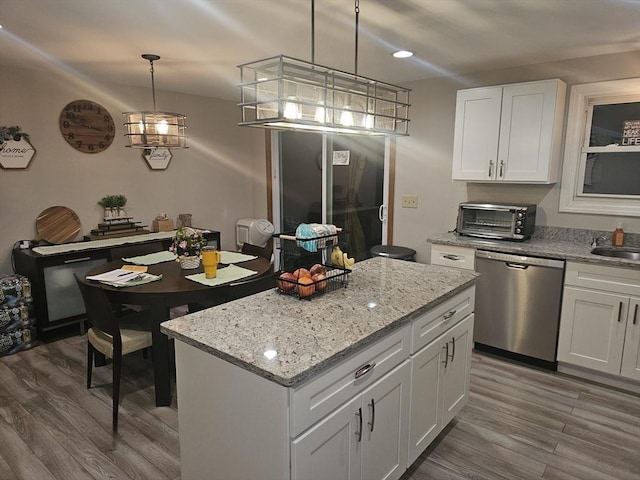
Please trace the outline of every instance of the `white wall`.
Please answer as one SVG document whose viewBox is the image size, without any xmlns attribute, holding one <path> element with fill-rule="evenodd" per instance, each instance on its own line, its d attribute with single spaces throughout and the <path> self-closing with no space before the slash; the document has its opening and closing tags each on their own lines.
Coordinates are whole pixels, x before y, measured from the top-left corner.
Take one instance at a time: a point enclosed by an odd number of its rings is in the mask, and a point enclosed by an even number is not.
<svg viewBox="0 0 640 480">
<path fill-rule="evenodd" d="M 627 232 L 640 232 L 640 220 L 636 217 L 625 217 L 559 213 L 558 208 L 561 183 L 547 186 L 525 185 L 494 185 L 451 181 L 451 166 L 453 146 L 455 100 L 457 89 L 557 78 L 566 82 L 570 91 L 571 85 L 640 76 L 640 52 L 583 58 L 490 72 L 478 73 L 464 77 L 452 77 L 412 83 L 410 137 L 397 139 L 397 155 L 393 243 L 413 248 L 418 252 L 417 259 L 422 263 L 430 260 L 430 249 L 426 239 L 454 229 L 458 203 L 469 200 L 536 203 L 539 207 L 536 223 L 540 225 L 612 230 L 621 222 Z M 419 196 L 417 209 L 401 208 L 401 197 L 406 194 L 415 194 Z"/>
<path fill-rule="evenodd" d="M 126 210 L 130 216 L 148 226 L 159 212 L 166 212 L 175 222 L 179 213 L 192 213 L 192 225 L 221 230 L 223 248 L 235 249 L 235 223 L 238 218 L 266 216 L 265 160 L 264 133 L 260 130 L 237 126 L 239 110 L 235 103 L 203 97 L 156 91 L 158 110 L 173 111 L 187 115 L 188 150 L 175 150 L 167 171 L 151 171 L 141 156 L 141 151 L 126 148 L 122 111 L 153 109 L 150 89 L 129 87 L 84 80 L 54 71 L 46 72 L 4 67 L 0 75 L 0 126 L 18 125 L 28 133 L 37 152 L 27 170 L 0 170 L 0 273 L 11 273 L 10 258 L 12 245 L 19 239 L 36 239 L 35 221 L 39 213 L 52 205 L 68 206 L 80 216 L 82 228 L 81 235 L 87 235 L 101 221 L 102 211 L 96 202 L 106 194 L 123 193 L 128 199 Z M 116 123 L 116 139 L 106 151 L 94 154 L 79 153 L 63 140 L 57 125 L 61 110 L 69 101 L 86 98 L 98 102 L 109 110 Z"/>
<path fill-rule="evenodd" d="M 0 76 L 0 125 L 19 125 L 29 134 L 38 153 L 27 170 L 0 170 L 0 273 L 10 272 L 10 250 L 16 240 L 36 238 L 35 219 L 48 206 L 64 205 L 77 212 L 82 222 L 82 234 L 86 234 L 100 222 L 101 212 L 96 202 L 107 193 L 124 193 L 129 199 L 127 210 L 137 220 L 149 224 L 158 212 L 167 212 L 174 221 L 179 213 L 192 213 L 194 225 L 221 230 L 223 248 L 235 248 L 235 221 L 240 217 L 266 217 L 266 180 L 264 134 L 262 130 L 238 127 L 239 112 L 236 103 L 157 90 L 158 109 L 186 113 L 190 150 L 176 151 L 167 171 L 150 171 L 137 151 L 126 148 L 120 112 L 151 108 L 151 93 L 149 89 L 100 84 L 57 72 L 41 72 L 3 67 Z M 559 185 L 547 186 L 519 186 L 472 184 L 451 181 L 455 99 L 457 89 L 560 77 L 569 85 L 640 76 L 640 51 L 631 53 L 591 57 L 471 75 L 416 82 L 412 84 L 410 136 L 397 139 L 397 152 L 393 243 L 417 249 L 419 261 L 429 262 L 430 249 L 426 239 L 454 229 L 458 203 L 469 200 L 536 202 L 540 208 L 537 223 L 542 225 L 613 230 L 621 221 L 628 232 L 640 232 L 638 218 L 558 213 Z M 76 152 L 62 138 L 58 129 L 58 118 L 61 110 L 69 101 L 82 98 L 94 100 L 106 107 L 115 118 L 118 129 L 116 141 L 105 152 L 91 155 Z M 419 198 L 417 210 L 400 208 L 403 194 L 416 194 Z"/>
</svg>

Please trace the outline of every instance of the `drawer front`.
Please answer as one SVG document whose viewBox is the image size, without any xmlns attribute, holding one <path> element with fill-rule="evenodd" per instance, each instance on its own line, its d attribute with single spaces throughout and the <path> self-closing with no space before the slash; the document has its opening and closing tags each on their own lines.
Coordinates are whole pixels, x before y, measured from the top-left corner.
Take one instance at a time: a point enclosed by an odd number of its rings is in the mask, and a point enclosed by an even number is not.
<svg viewBox="0 0 640 480">
<path fill-rule="evenodd" d="M 290 391 L 291 419 L 291 434 L 293 438 L 366 388 L 396 366 L 409 357 L 411 340 L 411 326 L 407 325 L 396 332 L 380 340 L 362 351 L 355 354 L 309 383 Z"/>
<path fill-rule="evenodd" d="M 640 290 L 640 269 L 635 268 L 613 267 L 602 265 L 567 262 L 565 274 L 565 284 L 575 286 L 602 290 L 616 293 L 632 295 L 637 295 Z"/>
<path fill-rule="evenodd" d="M 437 245 L 433 244 L 431 250 L 431 264 L 435 265 L 439 265 L 471 270 L 475 270 L 475 249 L 445 245 Z"/>
<path fill-rule="evenodd" d="M 441 304 L 428 311 L 422 316 L 415 319 L 412 325 L 412 353 L 416 352 L 474 311 L 475 301 L 475 287 L 470 287 Z"/>
</svg>

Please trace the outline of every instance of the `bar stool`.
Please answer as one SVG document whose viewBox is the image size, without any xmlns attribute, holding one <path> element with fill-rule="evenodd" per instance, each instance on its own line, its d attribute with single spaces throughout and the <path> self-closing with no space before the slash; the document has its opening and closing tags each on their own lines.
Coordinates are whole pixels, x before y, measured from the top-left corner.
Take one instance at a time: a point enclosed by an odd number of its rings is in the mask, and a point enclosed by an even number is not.
<svg viewBox="0 0 640 480">
<path fill-rule="evenodd" d="M 391 245 L 376 245 L 370 248 L 370 252 L 371 256 L 378 256 L 391 258 L 404 260 L 409 261 L 415 261 L 416 251 L 413 249 L 407 247 Z"/>
</svg>

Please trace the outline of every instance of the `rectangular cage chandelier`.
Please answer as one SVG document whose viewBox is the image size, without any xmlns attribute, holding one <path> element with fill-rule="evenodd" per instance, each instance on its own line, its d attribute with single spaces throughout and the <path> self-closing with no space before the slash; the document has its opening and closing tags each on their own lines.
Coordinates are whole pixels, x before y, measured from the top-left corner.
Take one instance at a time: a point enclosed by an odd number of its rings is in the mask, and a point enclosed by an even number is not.
<svg viewBox="0 0 640 480">
<path fill-rule="evenodd" d="M 240 105 L 242 118 L 240 125 L 274 129 L 301 130 L 332 133 L 383 136 L 408 136 L 409 112 L 409 89 L 286 56 L 281 55 L 237 66 L 241 74 L 241 99 Z"/>
</svg>

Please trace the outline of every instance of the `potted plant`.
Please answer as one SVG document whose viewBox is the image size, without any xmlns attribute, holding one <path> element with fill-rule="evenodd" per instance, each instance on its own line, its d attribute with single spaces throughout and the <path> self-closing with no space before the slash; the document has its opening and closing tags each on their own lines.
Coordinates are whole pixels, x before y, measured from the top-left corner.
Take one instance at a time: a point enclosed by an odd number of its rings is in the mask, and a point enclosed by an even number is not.
<svg viewBox="0 0 640 480">
<path fill-rule="evenodd" d="M 113 195 L 114 205 L 115 208 L 117 208 L 118 216 L 119 217 L 123 218 L 127 216 L 127 212 L 123 209 L 127 202 L 127 197 L 121 194 L 115 194 L 117 195 Z"/>
<path fill-rule="evenodd" d="M 183 227 L 178 229 L 169 250 L 177 255 L 177 261 L 179 261 L 183 269 L 188 269 L 197 268 L 200 263 L 200 254 L 202 249 L 207 245 L 207 241 L 204 237 L 202 231 L 189 227 Z"/>
<path fill-rule="evenodd" d="M 127 201 L 126 197 L 121 194 L 114 195 L 107 195 L 97 202 L 104 210 L 104 219 L 112 219 L 122 217 L 126 217 L 126 213 L 123 207 L 126 205 Z"/>
<path fill-rule="evenodd" d="M 3 142 L 12 140 L 18 142 L 23 138 L 28 141 L 30 140 L 29 135 L 25 132 L 23 132 L 19 126 L 0 126 L 0 144 L 4 143 Z"/>
</svg>

